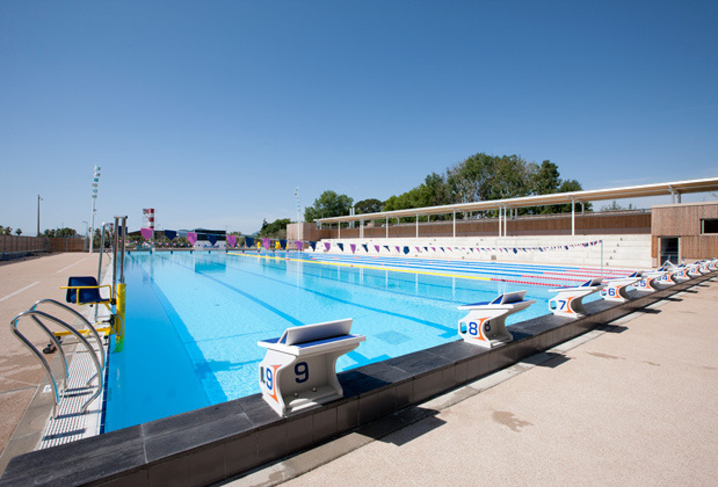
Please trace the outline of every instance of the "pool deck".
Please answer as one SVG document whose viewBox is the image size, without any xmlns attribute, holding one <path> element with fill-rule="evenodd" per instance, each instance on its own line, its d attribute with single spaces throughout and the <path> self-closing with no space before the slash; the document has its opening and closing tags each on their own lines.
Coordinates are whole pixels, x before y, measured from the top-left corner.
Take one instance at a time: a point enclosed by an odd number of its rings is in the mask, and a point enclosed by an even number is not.
<svg viewBox="0 0 718 487">
<path fill-rule="evenodd" d="M 66 285 L 69 275 L 97 275 L 98 254 L 90 255 L 86 253 L 61 253 L 0 263 L 0 452 L 0 475 L 5 469 L 7 464 L 12 457 L 32 450 L 39 440 L 44 424 L 48 417 L 52 400 L 52 394 L 38 392 L 38 386 L 48 383 L 43 369 L 36 359 L 11 333 L 9 324 L 16 315 L 27 310 L 36 301 L 47 297 L 64 301 L 64 293 L 59 287 Z M 38 345 L 46 343 L 48 339 L 34 327 L 27 327 L 28 338 Z"/>
<path fill-rule="evenodd" d="M 292 487 L 342 484 L 346 486 L 381 485 L 403 486 L 432 485 L 714 485 L 718 476 L 718 341 L 718 322 L 714 316 L 718 298 L 718 278 L 714 278 L 639 312 L 503 370 L 413 408 L 418 420 L 405 421 L 408 415 L 400 413 L 227 484 L 234 487 L 285 483 Z"/>
<path fill-rule="evenodd" d="M 234 486 L 288 484 L 293 485 L 361 485 L 392 482 L 396 486 L 409 485 L 499 483 L 503 484 L 592 483 L 615 485 L 713 485 L 718 474 L 718 371 L 718 326 L 714 309 L 718 299 L 718 277 L 714 277 L 656 305 L 541 354 L 417 406 L 405 410 L 229 483 Z M 63 296 L 59 289 L 70 275 L 94 275 L 97 271 L 97 257 L 72 252 L 0 265 L 0 342 L 0 474 L 14 455 L 31 450 L 49 410 L 44 413 L 27 409 L 44 379 L 44 371 L 8 330 L 10 320 L 40 298 Z"/>
</svg>

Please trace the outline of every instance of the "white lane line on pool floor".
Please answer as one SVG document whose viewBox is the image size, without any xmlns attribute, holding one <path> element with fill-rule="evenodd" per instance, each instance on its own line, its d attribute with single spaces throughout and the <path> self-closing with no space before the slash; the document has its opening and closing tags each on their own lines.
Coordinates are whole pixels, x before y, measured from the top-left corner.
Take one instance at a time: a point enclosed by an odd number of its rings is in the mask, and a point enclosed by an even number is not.
<svg viewBox="0 0 718 487">
<path fill-rule="evenodd" d="M 88 257 L 85 257 L 85 258 L 81 260 L 69 265 L 62 269 L 56 272 L 58 274 L 80 263 L 86 260 L 87 260 Z"/>
<path fill-rule="evenodd" d="M 40 283 L 40 281 L 37 281 L 19 290 L 12 293 L 1 298 L 0 297 L 0 302 L 2 302 L 14 296 L 19 294 L 32 287 Z"/>
</svg>

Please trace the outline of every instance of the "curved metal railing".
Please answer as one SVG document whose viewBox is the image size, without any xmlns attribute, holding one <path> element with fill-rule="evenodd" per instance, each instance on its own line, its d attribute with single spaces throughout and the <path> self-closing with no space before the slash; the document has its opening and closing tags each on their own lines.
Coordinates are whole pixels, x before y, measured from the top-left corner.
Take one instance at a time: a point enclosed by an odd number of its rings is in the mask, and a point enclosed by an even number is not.
<svg viewBox="0 0 718 487">
<path fill-rule="evenodd" d="M 49 364 L 43 355 L 19 329 L 19 325 L 23 318 L 30 317 L 48 336 L 57 347 L 61 354 L 65 374 L 63 390 L 63 396 L 68 391 L 69 375 L 68 364 L 60 342 L 42 320 L 47 320 L 53 322 L 78 339 L 83 345 L 91 356 L 97 372 L 86 382 L 87 387 L 94 378 L 98 377 L 98 386 L 96 392 L 81 406 L 81 413 L 85 413 L 90 403 L 102 393 L 103 387 L 103 372 L 105 362 L 104 351 L 101 340 L 94 327 L 83 317 L 73 310 L 54 300 L 40 300 L 29 310 L 18 314 L 10 323 L 11 331 L 40 361 L 50 378 L 54 396 L 53 418 L 57 417 L 60 394 L 60 390 Z M 75 316 L 79 315 L 83 321 L 88 327 L 98 342 L 102 364 L 95 351 L 88 341 L 76 328 L 59 318 L 34 308 L 43 303 L 52 303 L 70 310 Z"/>
</svg>

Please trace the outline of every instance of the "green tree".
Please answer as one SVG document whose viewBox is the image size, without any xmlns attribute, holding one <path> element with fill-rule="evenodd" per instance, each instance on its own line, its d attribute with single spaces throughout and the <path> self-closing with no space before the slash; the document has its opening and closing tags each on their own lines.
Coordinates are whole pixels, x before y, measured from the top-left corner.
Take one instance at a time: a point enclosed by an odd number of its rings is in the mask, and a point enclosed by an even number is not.
<svg viewBox="0 0 718 487">
<path fill-rule="evenodd" d="M 446 182 L 452 195 L 450 203 L 464 203 L 491 199 L 492 192 L 490 188 L 492 179 L 494 178 L 495 168 L 497 157 L 488 155 L 484 153 L 478 153 L 468 158 L 464 161 L 447 170 L 447 175 Z"/>
<path fill-rule="evenodd" d="M 45 237 L 52 238 L 66 238 L 73 237 L 78 234 L 76 230 L 68 227 L 52 229 L 46 229 L 43 234 Z"/>
<path fill-rule="evenodd" d="M 354 204 L 356 214 L 376 213 L 382 211 L 384 203 L 376 198 L 372 198 L 368 199 L 362 200 Z"/>
<path fill-rule="evenodd" d="M 438 206 L 452 203 L 450 187 L 447 182 L 446 178 L 434 172 L 433 172 L 427 176 L 423 184 L 426 195 L 425 198 L 428 202 L 428 206 Z"/>
<path fill-rule="evenodd" d="M 12 227 L 8 227 L 0 226 L 0 235 L 11 235 L 12 233 Z"/>
<path fill-rule="evenodd" d="M 340 195 L 331 190 L 327 190 L 316 199 L 311 207 L 306 207 L 304 218 L 306 222 L 313 222 L 317 219 L 348 215 L 353 203 L 353 199 L 345 194 Z"/>
<path fill-rule="evenodd" d="M 533 194 L 537 195 L 552 194 L 559 192 L 560 186 L 562 182 L 560 178 L 560 174 L 558 170 L 558 166 L 548 160 L 544 160 L 533 176 L 532 181 L 532 186 Z M 546 214 L 553 213 L 557 207 L 550 205 L 529 208 L 529 213 Z"/>
<path fill-rule="evenodd" d="M 278 219 L 271 223 L 267 223 L 266 219 L 263 220 L 262 226 L 258 235 L 261 238 L 267 238 L 286 239 L 286 227 L 292 221 L 288 218 L 285 219 Z"/>
<path fill-rule="evenodd" d="M 544 160 L 533 176 L 532 183 L 532 191 L 534 195 L 552 194 L 558 192 L 561 183 L 560 174 L 558 170 L 558 166 L 549 160 Z"/>
<path fill-rule="evenodd" d="M 15 233 L 18 237 L 19 236 L 22 234 L 22 230 L 19 228 L 18 227 L 15 231 Z"/>
</svg>

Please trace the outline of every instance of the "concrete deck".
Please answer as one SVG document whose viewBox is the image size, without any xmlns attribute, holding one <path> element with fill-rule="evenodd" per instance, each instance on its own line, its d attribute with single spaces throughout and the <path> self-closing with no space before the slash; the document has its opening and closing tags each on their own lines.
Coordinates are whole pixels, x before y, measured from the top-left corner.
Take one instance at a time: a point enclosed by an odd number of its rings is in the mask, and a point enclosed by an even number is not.
<svg viewBox="0 0 718 487">
<path fill-rule="evenodd" d="M 374 485 L 410 486 L 425 485 L 715 485 L 718 474 L 718 382 L 718 277 L 699 285 L 641 313 L 636 313 L 554 349 L 414 408 L 418 421 L 407 421 L 407 411 L 373 425 L 229 483 L 237 486 L 286 484 L 293 487 L 331 485 L 355 486 Z"/>
<path fill-rule="evenodd" d="M 39 299 L 50 298 L 64 301 L 64 291 L 60 291 L 60 286 L 66 285 L 68 277 L 74 275 L 97 275 L 98 254 L 91 255 L 84 253 L 64 253 L 0 263 L 0 452 L 0 474 L 4 471 L 8 462 L 13 456 L 33 450 L 40 437 L 42 427 L 47 419 L 52 400 L 52 393 L 43 394 L 39 392 L 33 408 L 28 407 L 38 391 L 38 386 L 46 382 L 45 373 L 38 361 L 11 333 L 9 324 L 16 315 L 26 310 Z M 22 328 L 34 343 L 44 346 L 47 342 L 46 336 L 33 327 Z"/>
</svg>

